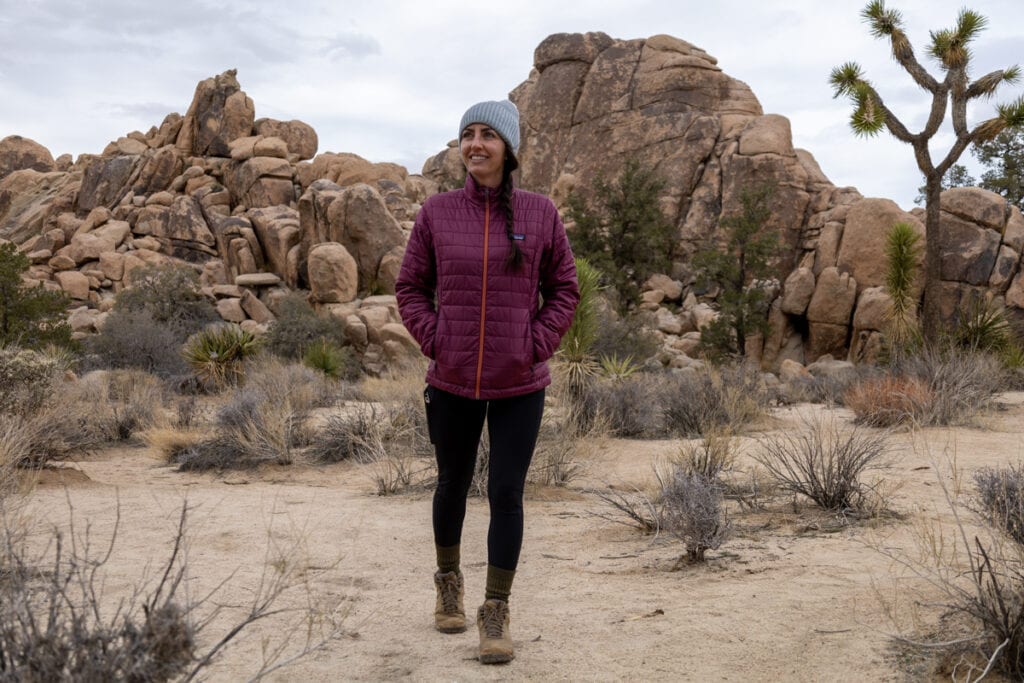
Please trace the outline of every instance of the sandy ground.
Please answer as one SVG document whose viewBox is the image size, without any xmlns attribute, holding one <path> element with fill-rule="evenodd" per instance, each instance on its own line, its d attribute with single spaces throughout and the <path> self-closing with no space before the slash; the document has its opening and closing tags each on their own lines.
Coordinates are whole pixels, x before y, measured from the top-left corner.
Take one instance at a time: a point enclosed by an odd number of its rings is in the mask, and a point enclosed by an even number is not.
<svg viewBox="0 0 1024 683">
<path fill-rule="evenodd" d="M 433 630 L 433 555 L 429 493 L 378 497 L 366 465 L 298 466 L 219 475 L 179 473 L 142 448 L 111 449 L 70 464 L 61 477 L 50 474 L 29 496 L 34 519 L 65 527 L 72 517 L 80 534 L 87 525 L 93 539 L 108 539 L 120 510 L 120 525 L 105 587 L 108 597 L 142 582 L 167 555 L 183 500 L 189 505 L 189 588 L 196 596 L 220 586 L 215 598 L 225 609 L 207 631 L 207 639 L 242 612 L 267 563 L 268 545 L 286 549 L 287 560 L 310 570 L 309 589 L 298 586 L 280 599 L 281 606 L 341 605 L 345 634 L 322 650 L 270 676 L 272 680 L 319 681 L 425 680 L 654 681 L 868 681 L 941 680 L 919 661 L 893 648 L 879 592 L 889 592 L 898 569 L 878 548 L 899 552 L 913 547 L 915 520 L 934 518 L 952 524 L 938 479 L 957 480 L 942 462 L 951 458 L 964 483 L 977 467 L 1019 462 L 1024 454 L 1024 394 L 1002 395 L 999 407 L 968 428 L 893 434 L 890 441 L 895 463 L 885 479 L 898 486 L 891 503 L 901 517 L 843 525 L 786 495 L 767 499 L 763 510 L 748 513 L 731 506 L 737 534 L 704 564 L 671 571 L 683 548 L 667 536 L 653 538 L 594 514 L 611 510 L 587 490 L 598 485 L 651 486 L 654 462 L 678 450 L 679 441 L 608 441 L 588 459 L 585 472 L 566 489 L 531 489 L 527 495 L 525 544 L 511 602 L 516 659 L 507 666 L 485 667 L 476 662 L 477 631 L 447 636 Z M 210 681 L 246 680 L 258 668 L 263 641 L 281 642 L 295 614 L 273 618 L 245 633 L 208 672 Z M 486 504 L 471 498 L 463 543 L 468 610 L 482 600 L 485 566 Z M 848 413 L 807 405 L 777 410 L 773 429 L 792 429 L 801 415 L 825 411 L 847 420 Z"/>
</svg>

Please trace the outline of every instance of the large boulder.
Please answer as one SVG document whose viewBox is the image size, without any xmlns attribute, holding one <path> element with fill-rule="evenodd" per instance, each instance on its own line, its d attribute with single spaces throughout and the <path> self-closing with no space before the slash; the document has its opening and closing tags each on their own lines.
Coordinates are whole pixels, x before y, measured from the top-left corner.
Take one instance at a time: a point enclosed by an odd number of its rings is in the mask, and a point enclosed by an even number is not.
<svg viewBox="0 0 1024 683">
<path fill-rule="evenodd" d="M 355 299 L 358 287 L 358 274 L 356 261 L 342 244 L 331 242 L 324 242 L 312 247 L 308 257 L 308 268 L 313 300 L 319 303 L 345 303 Z"/>
<path fill-rule="evenodd" d="M 245 160 L 230 170 L 225 177 L 225 182 L 235 205 L 243 205 L 249 208 L 256 208 L 292 204 L 296 198 L 292 178 L 292 168 L 286 159 L 259 156 Z"/>
<path fill-rule="evenodd" d="M 42 145 L 30 139 L 17 135 L 9 135 L 0 140 L 0 180 L 15 171 L 27 169 L 43 172 L 49 172 L 55 170 L 55 162 L 49 150 Z"/>
<path fill-rule="evenodd" d="M 255 110 L 253 102 L 241 89 L 236 77 L 237 70 L 231 69 L 217 76 L 204 80 L 198 84 L 191 104 L 185 116 L 176 141 L 177 148 L 187 155 L 202 156 L 229 156 L 229 143 L 237 138 L 251 135 L 255 118 Z"/>
<path fill-rule="evenodd" d="M 44 173 L 30 169 L 13 172 L 0 180 L 0 238 L 20 244 L 43 233 L 60 227 L 59 220 L 61 216 L 72 211 L 81 183 L 80 177 L 73 173 L 56 172 Z"/>
<path fill-rule="evenodd" d="M 318 137 L 316 131 L 308 124 L 297 120 L 283 121 L 267 118 L 262 118 L 254 121 L 254 132 L 258 135 L 281 138 L 287 145 L 288 151 L 298 160 L 312 159 L 316 154 L 318 146 Z"/>
<path fill-rule="evenodd" d="M 297 209 L 285 206 L 275 206 L 267 208 L 250 209 L 247 213 L 263 251 L 268 267 L 291 287 L 295 287 L 299 284 L 288 276 L 288 254 L 300 241 L 299 216 Z"/>
<path fill-rule="evenodd" d="M 847 213 L 837 260 L 838 270 L 851 274 L 860 288 L 881 286 L 885 284 L 886 262 L 884 251 L 887 238 L 894 224 L 900 222 L 909 224 L 924 240 L 924 226 L 915 216 L 903 211 L 893 200 L 870 198 L 854 202 Z M 919 254 L 918 269 L 923 269 L 923 248 Z"/>
</svg>

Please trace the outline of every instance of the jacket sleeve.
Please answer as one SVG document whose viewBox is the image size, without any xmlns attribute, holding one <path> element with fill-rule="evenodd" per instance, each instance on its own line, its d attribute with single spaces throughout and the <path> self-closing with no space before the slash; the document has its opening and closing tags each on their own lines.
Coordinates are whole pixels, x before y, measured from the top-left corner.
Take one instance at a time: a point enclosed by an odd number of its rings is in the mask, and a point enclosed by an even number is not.
<svg viewBox="0 0 1024 683">
<path fill-rule="evenodd" d="M 575 310 L 580 298 L 574 257 L 562 221 L 552 203 L 552 235 L 550 248 L 541 260 L 540 279 L 540 292 L 544 301 L 532 326 L 532 332 L 536 362 L 545 361 L 552 357 L 572 322 Z"/>
<path fill-rule="evenodd" d="M 435 304 L 435 296 L 437 277 L 428 210 L 425 204 L 418 215 L 406 248 L 395 289 L 397 302 L 402 322 L 419 345 L 423 354 L 430 359 L 434 359 L 434 342 L 437 323 L 437 312 Z"/>
</svg>

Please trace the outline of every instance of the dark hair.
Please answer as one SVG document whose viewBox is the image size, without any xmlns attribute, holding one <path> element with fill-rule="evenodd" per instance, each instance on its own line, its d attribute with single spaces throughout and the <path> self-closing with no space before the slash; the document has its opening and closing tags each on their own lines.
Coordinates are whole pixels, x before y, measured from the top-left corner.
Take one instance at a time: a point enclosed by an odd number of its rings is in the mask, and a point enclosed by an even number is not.
<svg viewBox="0 0 1024 683">
<path fill-rule="evenodd" d="M 514 156 L 509 155 L 504 164 L 501 191 L 499 197 L 500 204 L 505 213 L 506 233 L 511 245 L 511 249 L 505 264 L 512 269 L 518 269 L 523 261 L 523 255 L 517 240 L 514 235 L 513 183 L 511 173 L 518 167 L 518 163 Z"/>
</svg>

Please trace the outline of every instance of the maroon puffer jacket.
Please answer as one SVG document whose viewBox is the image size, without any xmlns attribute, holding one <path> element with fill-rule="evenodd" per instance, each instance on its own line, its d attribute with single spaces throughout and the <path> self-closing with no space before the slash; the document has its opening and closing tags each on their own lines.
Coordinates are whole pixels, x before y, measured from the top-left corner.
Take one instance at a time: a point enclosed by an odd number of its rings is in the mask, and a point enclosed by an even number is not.
<svg viewBox="0 0 1024 683">
<path fill-rule="evenodd" d="M 396 286 L 398 306 L 404 324 L 430 360 L 426 383 L 448 392 L 469 398 L 494 399 L 525 394 L 547 386 L 551 380 L 546 361 L 553 355 L 570 324 L 579 298 L 574 259 L 557 209 L 546 196 L 514 189 L 514 233 L 525 259 L 514 271 L 505 262 L 511 248 L 496 190 L 478 185 L 468 173 L 465 188 L 429 197 L 418 214 L 406 251 Z"/>
</svg>

